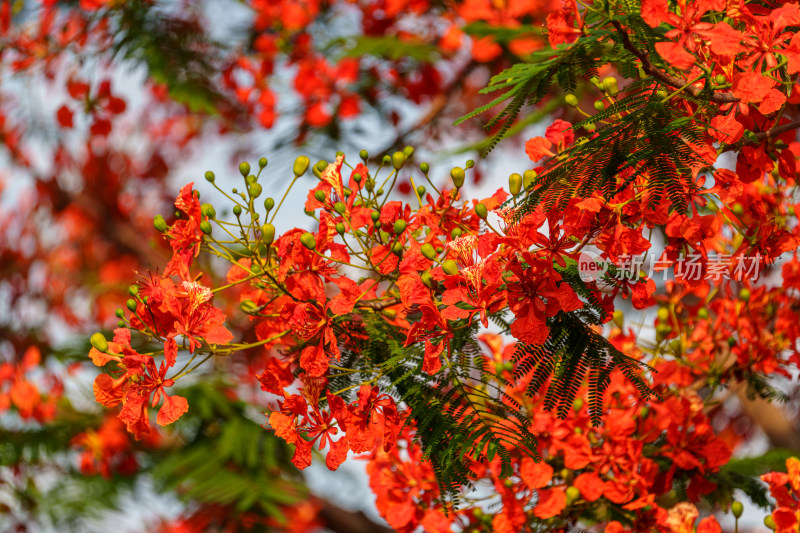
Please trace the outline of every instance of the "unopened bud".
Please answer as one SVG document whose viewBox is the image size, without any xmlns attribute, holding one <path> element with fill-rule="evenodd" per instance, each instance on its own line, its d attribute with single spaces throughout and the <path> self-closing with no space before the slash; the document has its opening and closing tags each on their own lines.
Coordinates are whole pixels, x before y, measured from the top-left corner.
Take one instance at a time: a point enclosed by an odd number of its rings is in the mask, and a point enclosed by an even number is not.
<svg viewBox="0 0 800 533">
<path fill-rule="evenodd" d="M 322 190 L 318 190 L 314 193 L 314 197 L 318 202 L 322 202 L 325 200 L 326 196 L 324 191 Z"/>
<path fill-rule="evenodd" d="M 532 170 L 526 170 L 523 174 L 523 186 L 525 190 L 529 190 L 533 185 L 537 176 L 536 171 Z"/>
<path fill-rule="evenodd" d="M 449 275 L 454 275 L 458 273 L 458 266 L 456 262 L 452 259 L 448 259 L 442 263 L 442 267 L 444 272 Z"/>
<path fill-rule="evenodd" d="M 301 235 L 300 240 L 305 247 L 310 250 L 314 250 L 316 246 L 316 242 L 313 234 L 309 233 L 310 232 L 306 232 Z"/>
<path fill-rule="evenodd" d="M 429 243 L 426 243 L 421 246 L 421 252 L 424 257 L 432 261 L 436 256 L 436 252 L 433 246 Z"/>
<path fill-rule="evenodd" d="M 212 228 L 211 224 L 207 221 L 202 221 L 199 226 L 201 231 L 205 234 L 208 235 L 212 233 Z"/>
<path fill-rule="evenodd" d="M 90 337 L 90 341 L 91 345 L 99 351 L 105 353 L 108 351 L 108 343 L 104 335 L 100 332 L 96 332 Z"/>
<path fill-rule="evenodd" d="M 346 229 L 344 223 L 340 222 L 335 225 L 335 229 L 336 231 L 339 235 L 343 235 L 344 234 Z"/>
<path fill-rule="evenodd" d="M 737 501 L 733 501 L 731 504 L 731 509 L 732 513 L 736 519 L 740 518 L 743 513 L 743 505 L 741 502 Z"/>
<path fill-rule="evenodd" d="M 295 176 L 299 177 L 305 174 L 310 164 L 310 161 L 308 157 L 304 155 L 300 155 L 302 156 L 297 157 L 294 163 L 293 168 L 293 172 Z"/>
<path fill-rule="evenodd" d="M 463 186 L 465 178 L 465 170 L 459 167 L 454 167 L 450 173 L 453 183 L 456 188 L 460 188 Z"/>
<path fill-rule="evenodd" d="M 241 162 L 239 165 L 239 171 L 242 176 L 242 177 L 246 177 L 250 172 L 250 166 L 248 162 Z"/>
<path fill-rule="evenodd" d="M 422 162 L 420 165 L 420 169 L 422 173 L 427 175 L 430 169 L 430 167 L 429 163 L 425 162 Z"/>
<path fill-rule="evenodd" d="M 521 192 L 522 185 L 523 179 L 521 175 L 517 173 L 512 173 L 509 177 L 509 189 L 512 195 L 515 196 Z"/>
<path fill-rule="evenodd" d="M 392 165 L 395 170 L 401 169 L 405 163 L 407 159 L 403 152 L 397 151 L 392 156 Z"/>
<path fill-rule="evenodd" d="M 398 235 L 402 234 L 406 228 L 407 224 L 405 220 L 401 219 L 398 219 L 394 224 L 393 229 L 395 234 Z"/>
<path fill-rule="evenodd" d="M 341 215 L 345 213 L 346 211 L 346 206 L 343 202 L 339 201 L 334 204 L 334 211 Z"/>
<path fill-rule="evenodd" d="M 201 206 L 201 213 L 202 215 L 207 217 L 213 219 L 216 217 L 216 213 L 215 209 L 212 204 L 206 203 Z"/>
<path fill-rule="evenodd" d="M 205 178 L 208 182 L 213 183 L 214 183 L 215 179 L 215 175 L 214 172 L 210 171 L 206 171 L 205 174 Z"/>
<path fill-rule="evenodd" d="M 487 218 L 488 214 L 488 210 L 486 206 L 486 205 L 481 202 L 479 202 L 475 207 L 475 212 L 480 218 L 485 220 Z"/>
<path fill-rule="evenodd" d="M 365 150 L 361 150 L 359 153 L 360 158 L 366 163 L 369 157 L 369 155 L 367 151 Z"/>
<path fill-rule="evenodd" d="M 273 224 L 267 223 L 261 226 L 261 239 L 267 246 L 271 245 L 274 240 L 275 234 L 275 228 Z"/>
<path fill-rule="evenodd" d="M 268 162 L 267 158 L 263 157 L 261 157 L 258 162 L 260 168 L 264 168 L 267 166 Z"/>
<path fill-rule="evenodd" d="M 159 214 L 154 217 L 153 224 L 156 230 L 163 233 L 167 230 L 167 225 L 166 221 L 163 216 Z"/>
</svg>

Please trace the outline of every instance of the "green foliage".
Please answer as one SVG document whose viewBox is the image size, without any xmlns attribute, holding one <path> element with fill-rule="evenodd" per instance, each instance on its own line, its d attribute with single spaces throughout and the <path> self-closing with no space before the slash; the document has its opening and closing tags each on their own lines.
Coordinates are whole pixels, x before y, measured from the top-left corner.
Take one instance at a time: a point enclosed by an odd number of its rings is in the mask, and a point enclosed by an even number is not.
<svg viewBox="0 0 800 533">
<path fill-rule="evenodd" d="M 628 357 L 614 347 L 606 338 L 592 330 L 589 324 L 600 324 L 601 320 L 595 312 L 585 309 L 569 313 L 561 312 L 547 321 L 551 333 L 542 345 L 518 344 L 514 358 L 517 367 L 514 376 L 517 381 L 532 373 L 526 393 L 532 396 L 539 394 L 547 382 L 552 377 L 544 398 L 544 407 L 548 410 L 557 410 L 558 416 L 564 419 L 572 405 L 580 388 L 586 379 L 589 385 L 589 408 L 592 425 L 600 425 L 603 412 L 603 395 L 610 382 L 610 373 L 618 368 L 634 385 L 644 400 L 657 396 L 641 375 L 641 368 L 654 369 L 635 359 Z"/>
<path fill-rule="evenodd" d="M 346 47 L 345 57 L 360 57 L 368 55 L 391 60 L 410 59 L 422 62 L 430 62 L 436 59 L 438 52 L 437 47 L 429 44 L 404 41 L 396 36 L 369 36 L 363 35 L 355 38 L 341 39 L 331 44 L 343 43 Z"/>
</svg>

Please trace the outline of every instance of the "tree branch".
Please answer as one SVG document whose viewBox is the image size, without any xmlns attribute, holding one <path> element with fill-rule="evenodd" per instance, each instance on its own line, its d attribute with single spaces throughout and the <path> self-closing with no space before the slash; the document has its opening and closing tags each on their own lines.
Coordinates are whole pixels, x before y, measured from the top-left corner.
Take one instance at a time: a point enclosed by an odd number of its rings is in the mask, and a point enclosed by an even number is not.
<svg viewBox="0 0 800 533">
<path fill-rule="evenodd" d="M 800 119 L 771 128 L 771 129 L 755 133 L 754 137 L 742 139 L 736 143 L 726 146 L 720 153 L 737 150 L 748 144 L 758 144 L 766 139 L 775 137 L 783 133 L 796 129 L 800 126 Z"/>
</svg>

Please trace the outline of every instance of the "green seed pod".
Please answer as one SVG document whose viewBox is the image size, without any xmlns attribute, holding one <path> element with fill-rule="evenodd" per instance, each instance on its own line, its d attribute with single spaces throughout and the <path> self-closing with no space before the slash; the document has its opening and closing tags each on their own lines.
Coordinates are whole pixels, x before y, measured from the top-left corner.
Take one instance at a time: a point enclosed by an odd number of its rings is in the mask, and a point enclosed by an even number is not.
<svg viewBox="0 0 800 533">
<path fill-rule="evenodd" d="M 204 234 L 208 235 L 212 233 L 212 228 L 211 224 L 207 221 L 202 221 L 200 224 L 200 229 Z"/>
<path fill-rule="evenodd" d="M 213 219 L 216 217 L 216 213 L 215 209 L 212 205 L 208 203 L 204 203 L 201 207 L 201 214 L 211 219 Z"/>
<path fill-rule="evenodd" d="M 421 274 L 421 280 L 426 287 L 431 288 L 432 288 L 435 281 L 432 277 L 429 271 L 426 271 Z"/>
<path fill-rule="evenodd" d="M 487 218 L 488 214 L 488 210 L 486 206 L 486 205 L 481 202 L 479 202 L 475 207 L 475 212 L 480 218 L 485 220 Z"/>
<path fill-rule="evenodd" d="M 406 221 L 402 219 L 398 219 L 394 224 L 393 229 L 395 234 L 398 235 L 402 234 L 405 230 L 407 225 Z"/>
<path fill-rule="evenodd" d="M 363 178 L 360 173 L 357 173 L 353 175 L 353 180 L 358 184 L 360 184 Z"/>
<path fill-rule="evenodd" d="M 263 169 L 264 168 L 267 166 L 268 162 L 267 158 L 263 157 L 261 157 L 258 162 L 259 167 Z"/>
<path fill-rule="evenodd" d="M 105 353 L 108 351 L 108 343 L 106 339 L 102 333 L 96 332 L 90 337 L 90 341 L 91 345 L 99 351 Z"/>
<path fill-rule="evenodd" d="M 133 299 L 128 299 L 126 302 L 126 306 L 130 312 L 135 312 L 137 308 L 137 302 Z"/>
<path fill-rule="evenodd" d="M 463 233 L 462 229 L 457 227 L 451 231 L 451 237 L 452 239 L 456 239 L 460 237 Z"/>
<path fill-rule="evenodd" d="M 746 288 L 742 288 L 739 292 L 739 299 L 745 302 L 749 301 L 749 300 L 751 296 L 751 292 L 750 290 Z"/>
<path fill-rule="evenodd" d="M 603 101 L 599 100 L 594 103 L 594 105 L 595 109 L 599 112 L 601 112 L 605 110 L 605 105 Z"/>
<path fill-rule="evenodd" d="M 314 198 L 319 202 L 324 202 L 324 201 L 326 197 L 325 192 L 321 190 L 317 190 L 314 194 Z"/>
<path fill-rule="evenodd" d="M 215 179 L 215 175 L 214 172 L 210 171 L 206 171 L 205 174 L 205 178 L 208 182 L 213 183 L 214 183 Z"/>
<path fill-rule="evenodd" d="M 392 253 L 399 257 L 401 257 L 403 253 L 404 249 L 404 246 L 398 241 L 397 240 L 392 247 Z"/>
<path fill-rule="evenodd" d="M 360 158 L 366 163 L 369 158 L 369 155 L 367 151 L 365 150 L 361 150 L 359 153 Z"/>
<path fill-rule="evenodd" d="M 274 199 L 271 197 L 267 197 L 264 202 L 264 206 L 267 213 L 274 207 L 275 203 Z"/>
<path fill-rule="evenodd" d="M 314 250 L 316 246 L 316 242 L 313 234 L 309 233 L 310 232 L 306 232 L 301 235 L 300 240 L 305 247 L 310 250 Z"/>
<path fill-rule="evenodd" d="M 517 173 L 512 173 L 509 177 L 509 189 L 512 195 L 514 196 L 518 195 L 521 191 L 523 180 L 522 176 Z"/>
<path fill-rule="evenodd" d="M 392 156 L 392 165 L 395 170 L 401 169 L 405 163 L 407 159 L 403 152 L 397 151 Z"/>
<path fill-rule="evenodd" d="M 430 169 L 430 167 L 429 163 L 426 162 L 422 162 L 420 165 L 420 169 L 423 174 L 427 175 Z"/>
<path fill-rule="evenodd" d="M 261 240 L 268 246 L 272 244 L 274 240 L 275 234 L 275 228 L 273 224 L 267 223 L 261 226 Z"/>
<path fill-rule="evenodd" d="M 436 252 L 433 246 L 429 243 L 426 243 L 421 246 L 421 252 L 424 257 L 432 261 L 436 256 Z"/>
<path fill-rule="evenodd" d="M 572 107 L 576 107 L 578 105 L 578 101 L 577 97 L 573 94 L 567 94 L 565 97 L 565 101 L 568 105 Z"/>
<path fill-rule="evenodd" d="M 411 146 L 407 146 L 403 149 L 403 153 L 406 157 L 407 158 L 411 158 L 415 151 L 415 149 Z"/>
<path fill-rule="evenodd" d="M 727 80 L 724 74 L 717 74 L 715 77 L 715 81 L 717 85 L 721 85 L 726 84 Z"/>
<path fill-rule="evenodd" d="M 380 212 L 376 210 L 373 210 L 370 215 L 371 219 L 373 222 L 374 223 L 378 222 L 378 221 L 380 217 Z"/>
<path fill-rule="evenodd" d="M 115 311 L 115 316 L 117 316 L 119 318 L 124 318 L 124 310 L 121 308 L 117 308 Z"/>
<path fill-rule="evenodd" d="M 308 157 L 304 155 L 300 155 L 302 156 L 297 157 L 293 165 L 293 173 L 297 178 L 305 174 L 310 164 L 310 161 Z"/>
<path fill-rule="evenodd" d="M 424 198 L 426 192 L 426 188 L 423 186 L 421 185 L 416 188 L 416 192 L 417 194 L 420 198 Z"/>
<path fill-rule="evenodd" d="M 569 506 L 573 504 L 580 496 L 580 491 L 574 486 L 570 486 L 565 490 L 566 498 L 566 505 Z"/>
<path fill-rule="evenodd" d="M 242 207 L 239 205 L 235 205 L 232 210 L 234 215 L 237 217 L 238 217 L 241 215 L 242 211 Z"/>
<path fill-rule="evenodd" d="M 382 164 L 384 165 L 388 165 L 392 163 L 392 157 L 387 154 L 388 155 L 384 155 L 382 159 Z"/>
<path fill-rule="evenodd" d="M 444 272 L 449 275 L 454 275 L 458 273 L 458 266 L 456 262 L 452 259 L 448 259 L 442 263 L 442 267 Z"/>
<path fill-rule="evenodd" d="M 335 228 L 336 232 L 340 235 L 342 235 L 344 234 L 346 229 L 344 224 L 341 222 L 340 222 L 336 224 Z"/>
<path fill-rule="evenodd" d="M 464 183 L 465 177 L 465 170 L 459 167 L 455 167 L 451 170 L 450 174 L 454 185 L 457 189 L 462 187 Z"/>
<path fill-rule="evenodd" d="M 242 176 L 242 177 L 246 177 L 250 172 L 250 166 L 248 162 L 241 162 L 239 165 L 239 171 Z"/>
<path fill-rule="evenodd" d="M 167 225 L 166 221 L 163 216 L 159 214 L 155 216 L 153 222 L 154 228 L 158 231 L 164 233 L 167 229 Z"/>
<path fill-rule="evenodd" d="M 537 176 L 536 171 L 532 170 L 526 170 L 523 174 L 523 186 L 525 190 L 529 190 L 533 185 Z"/>
<path fill-rule="evenodd" d="M 737 501 L 733 501 L 731 504 L 731 509 L 732 513 L 736 519 L 740 518 L 743 513 L 743 505 L 741 502 Z"/>
<path fill-rule="evenodd" d="M 339 201 L 334 204 L 334 211 L 341 215 L 345 213 L 347 208 L 346 209 L 346 205 L 343 202 Z"/>
</svg>

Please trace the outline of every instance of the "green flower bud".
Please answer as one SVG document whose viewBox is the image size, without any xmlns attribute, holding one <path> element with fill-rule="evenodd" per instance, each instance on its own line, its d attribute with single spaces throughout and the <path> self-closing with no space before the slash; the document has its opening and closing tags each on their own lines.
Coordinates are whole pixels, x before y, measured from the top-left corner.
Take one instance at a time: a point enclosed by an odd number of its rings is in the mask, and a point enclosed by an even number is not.
<svg viewBox="0 0 800 533">
<path fill-rule="evenodd" d="M 201 207 L 201 214 L 211 219 L 213 219 L 216 217 L 216 213 L 215 209 L 212 205 L 208 203 L 204 203 Z"/>
<path fill-rule="evenodd" d="M 267 213 L 274 207 L 275 203 L 274 199 L 271 197 L 267 197 L 264 202 L 264 206 Z"/>
<path fill-rule="evenodd" d="M 366 163 L 369 158 L 369 155 L 367 151 L 365 150 L 361 150 L 359 153 L 360 158 Z"/>
<path fill-rule="evenodd" d="M 240 309 L 245 313 L 250 314 L 254 314 L 257 310 L 258 306 L 253 301 L 249 299 L 244 299 L 240 304 Z"/>
<path fill-rule="evenodd" d="M 128 291 L 131 296 L 136 297 L 139 293 L 139 286 L 134 284 L 133 284 L 129 286 Z"/>
<path fill-rule="evenodd" d="M 272 244 L 274 240 L 275 234 L 275 228 L 273 224 L 267 223 L 261 226 L 261 240 L 268 246 Z"/>
<path fill-rule="evenodd" d="M 327 167 L 328 166 L 328 162 L 324 160 L 319 160 L 315 165 L 316 170 L 320 172 L 324 171 Z"/>
<path fill-rule="evenodd" d="M 480 218 L 485 220 L 487 218 L 488 214 L 488 210 L 486 206 L 486 205 L 481 202 L 479 202 L 475 207 L 475 212 Z"/>
<path fill-rule="evenodd" d="M 420 169 L 423 174 L 427 175 L 430 169 L 430 167 L 429 163 L 426 162 L 422 162 L 420 165 Z"/>
<path fill-rule="evenodd" d="M 341 222 L 340 222 L 336 224 L 335 228 L 336 232 L 340 235 L 342 235 L 344 234 L 346 229 L 344 224 Z"/>
<path fill-rule="evenodd" d="M 121 328 L 126 326 L 126 322 L 123 320 L 118 320 L 117 324 L 118 328 Z"/>
<path fill-rule="evenodd" d="M 751 296 L 751 292 L 750 290 L 746 288 L 742 288 L 739 292 L 739 299 L 745 302 L 749 301 L 749 300 Z"/>
<path fill-rule="evenodd" d="M 595 109 L 599 112 L 601 112 L 605 110 L 605 105 L 603 101 L 599 100 L 594 103 L 594 105 Z"/>
<path fill-rule="evenodd" d="M 586 124 L 584 127 L 587 131 L 588 132 L 594 132 L 596 129 L 596 125 L 593 123 L 589 123 L 590 124 Z"/>
<path fill-rule="evenodd" d="M 384 194 L 384 190 L 381 188 L 379 188 L 375 193 L 376 196 L 380 196 Z"/>
<path fill-rule="evenodd" d="M 215 175 L 214 172 L 210 171 L 206 171 L 205 174 L 205 178 L 208 182 L 213 183 L 214 183 L 215 179 Z"/>
<path fill-rule="evenodd" d="M 202 221 L 199 226 L 201 231 L 205 234 L 208 235 L 212 233 L 212 228 L 211 224 L 207 221 Z"/>
<path fill-rule="evenodd" d="M 577 97 L 573 94 L 567 94 L 565 97 L 565 101 L 568 105 L 572 107 L 576 107 L 578 105 L 578 101 Z"/>
<path fill-rule="evenodd" d="M 393 228 L 396 235 L 398 235 L 402 234 L 405 230 L 407 225 L 406 221 L 402 219 L 398 219 L 394 224 Z"/>
<path fill-rule="evenodd" d="M 735 346 L 737 342 L 735 337 L 731 336 L 730 336 L 727 341 L 728 346 L 732 348 L 733 347 Z"/>
<path fill-rule="evenodd" d="M 401 169 L 405 163 L 407 159 L 403 152 L 397 151 L 392 156 L 392 165 L 395 170 Z"/>
<path fill-rule="evenodd" d="M 436 256 L 436 252 L 433 246 L 429 243 L 426 243 L 421 246 L 421 252 L 424 257 L 432 261 Z"/>
<path fill-rule="evenodd" d="M 736 519 L 740 518 L 743 513 L 743 505 L 741 502 L 737 501 L 733 501 L 731 504 L 731 509 L 732 513 Z"/>
<path fill-rule="evenodd" d="M 380 229 L 382 226 L 382 222 L 378 221 L 374 223 L 374 227 L 377 229 Z"/>
<path fill-rule="evenodd" d="M 301 235 L 300 240 L 305 247 L 310 250 L 314 250 L 316 246 L 316 243 L 314 235 L 308 232 L 306 232 Z"/>
<path fill-rule="evenodd" d="M 452 259 L 448 259 L 442 263 L 442 267 L 444 272 L 449 275 L 453 275 L 457 274 L 459 270 L 456 262 Z"/>
<path fill-rule="evenodd" d="M 246 177 L 250 172 L 250 166 L 248 162 L 241 162 L 239 165 L 239 171 L 242 176 L 242 177 Z"/>
<path fill-rule="evenodd" d="M 662 323 L 667 323 L 670 317 L 670 312 L 668 308 L 664 306 L 658 308 L 657 314 L 658 320 Z"/>
<path fill-rule="evenodd" d="M 310 164 L 310 161 L 308 157 L 304 155 L 300 155 L 302 156 L 297 157 L 293 165 L 293 174 L 298 177 L 299 177 L 305 174 Z"/>
<path fill-rule="evenodd" d="M 416 192 L 417 194 L 420 198 L 424 198 L 426 192 L 426 188 L 423 186 L 421 185 L 416 188 Z"/>
<path fill-rule="evenodd" d="M 338 151 L 335 153 L 335 157 L 338 158 L 341 156 L 343 157 L 344 156 L 344 152 L 340 151 Z"/>
<path fill-rule="evenodd" d="M 343 202 L 339 201 L 334 204 L 334 211 L 341 215 L 345 213 L 346 211 L 346 206 Z"/>
<path fill-rule="evenodd" d="M 126 302 L 126 306 L 130 312 L 135 312 L 137 308 L 137 304 L 136 300 L 132 299 L 128 299 Z"/>
<path fill-rule="evenodd" d="M 613 76 L 609 76 L 603 79 L 603 86 L 605 90 L 609 95 L 613 96 L 617 94 L 618 90 L 618 82 Z"/>
<path fill-rule="evenodd" d="M 566 505 L 569 506 L 573 504 L 580 496 L 580 491 L 574 486 L 569 486 L 566 490 Z"/>
<path fill-rule="evenodd" d="M 108 343 L 106 339 L 102 333 L 96 332 L 90 337 L 90 341 L 91 345 L 99 351 L 105 353 L 108 351 Z"/>
<path fill-rule="evenodd" d="M 264 168 L 267 166 L 268 162 L 267 158 L 263 157 L 261 157 L 258 162 L 259 167 L 263 169 Z"/>
<path fill-rule="evenodd" d="M 322 190 L 318 190 L 314 193 L 314 197 L 318 202 L 322 202 L 325 200 L 326 196 L 325 192 Z"/>
<path fill-rule="evenodd" d="M 382 159 L 382 164 L 384 165 L 388 165 L 392 163 L 392 157 L 387 154 L 388 155 L 384 155 Z"/>
<path fill-rule="evenodd" d="M 614 322 L 617 326 L 621 328 L 623 326 L 624 320 L 624 313 L 620 310 L 618 309 L 613 312 L 613 316 L 612 318 Z"/>
<path fill-rule="evenodd" d="M 426 271 L 421 274 L 421 280 L 426 287 L 431 288 L 432 288 L 435 281 L 432 277 L 430 271 Z"/>
<path fill-rule="evenodd" d="M 573 411 L 577 413 L 581 410 L 584 404 L 584 400 L 580 397 L 576 397 L 573 403 Z"/>
<path fill-rule="evenodd" d="M 521 175 L 517 173 L 512 173 L 509 177 L 509 189 L 512 195 L 515 196 L 521 192 L 522 185 L 523 179 Z"/>
<path fill-rule="evenodd" d="M 115 316 L 117 316 L 119 318 L 124 318 L 124 310 L 121 308 L 117 308 L 115 311 Z"/>
<path fill-rule="evenodd" d="M 365 189 L 369 192 L 373 191 L 374 187 L 374 180 L 367 178 L 366 182 L 365 183 Z"/>
<path fill-rule="evenodd" d="M 475 163 L 474 161 L 470 159 L 469 161 L 468 159 L 465 165 L 466 168 L 469 169 L 474 167 Z"/>
<path fill-rule="evenodd" d="M 380 237 L 381 241 L 389 241 L 391 237 L 388 232 L 381 230 L 380 233 Z"/>
<path fill-rule="evenodd" d="M 242 207 L 239 205 L 235 205 L 233 208 L 233 214 L 237 217 L 239 217 L 241 215 L 242 211 Z"/>
<path fill-rule="evenodd" d="M 704 307 L 699 309 L 697 313 L 697 317 L 701 319 L 708 319 L 709 317 L 709 313 L 707 308 Z"/>
<path fill-rule="evenodd" d="M 370 215 L 371 219 L 373 222 L 374 223 L 378 222 L 378 221 L 380 217 L 380 212 L 376 210 L 373 210 Z"/>
<path fill-rule="evenodd" d="M 251 174 L 245 178 L 245 181 L 248 186 L 256 182 L 257 181 L 257 177 L 255 175 Z"/>
<path fill-rule="evenodd" d="M 452 239 L 456 239 L 460 237 L 463 233 L 462 229 L 461 228 L 455 227 L 451 232 L 451 237 Z"/>
<path fill-rule="evenodd" d="M 465 178 L 465 170 L 459 167 L 454 167 L 450 173 L 453 183 L 456 188 L 460 188 L 463 186 Z"/>
<path fill-rule="evenodd" d="M 764 519 L 764 525 L 770 529 L 773 530 L 777 529 L 776 528 L 776 524 L 772 516 L 773 515 L 767 515 Z"/>
<path fill-rule="evenodd" d="M 155 216 L 153 222 L 154 228 L 158 231 L 164 233 L 167 229 L 167 225 L 166 221 L 163 216 L 159 214 Z"/>
<path fill-rule="evenodd" d="M 398 241 L 397 240 L 392 247 L 392 253 L 399 257 L 401 257 L 403 253 L 404 249 L 404 246 Z"/>
<path fill-rule="evenodd" d="M 403 150 L 403 154 L 408 158 L 412 157 L 412 156 L 415 151 L 415 149 L 411 146 L 406 146 Z"/>
<path fill-rule="evenodd" d="M 360 184 L 363 178 L 360 173 L 357 173 L 353 175 L 353 180 L 358 184 Z"/>
<path fill-rule="evenodd" d="M 724 74 L 717 74 L 715 77 L 715 81 L 717 85 L 721 85 L 726 84 L 727 80 Z"/>
<path fill-rule="evenodd" d="M 535 179 L 537 175 L 536 171 L 532 170 L 526 170 L 523 174 L 523 186 L 525 190 L 529 190 L 534 185 Z"/>
</svg>

